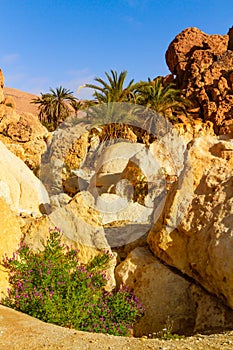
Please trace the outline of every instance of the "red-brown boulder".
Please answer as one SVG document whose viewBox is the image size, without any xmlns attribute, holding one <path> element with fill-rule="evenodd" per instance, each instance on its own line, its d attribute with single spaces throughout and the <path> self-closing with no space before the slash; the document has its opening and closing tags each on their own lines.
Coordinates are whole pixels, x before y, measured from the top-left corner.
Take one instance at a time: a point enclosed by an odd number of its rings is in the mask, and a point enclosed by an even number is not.
<svg viewBox="0 0 233 350">
<path fill-rule="evenodd" d="M 166 61 L 169 68 L 172 73 L 177 76 L 178 82 L 181 83 L 183 79 L 183 75 L 185 72 L 187 67 L 186 67 L 194 52 L 198 50 L 208 50 L 215 55 L 220 55 L 227 51 L 228 43 L 229 39 L 228 35 L 208 35 L 203 32 L 197 28 L 194 27 L 186 29 L 176 36 L 174 40 L 170 44 L 166 53 Z"/>
<path fill-rule="evenodd" d="M 196 28 L 187 28 L 175 37 L 169 46 L 166 55 L 166 61 L 171 71 L 176 77 L 176 83 L 178 88 L 182 89 L 185 96 L 192 101 L 194 108 L 199 110 L 199 118 L 213 122 L 215 132 L 218 134 L 232 133 L 233 127 L 233 32 L 233 27 L 229 30 L 228 35 L 208 35 Z"/>
</svg>

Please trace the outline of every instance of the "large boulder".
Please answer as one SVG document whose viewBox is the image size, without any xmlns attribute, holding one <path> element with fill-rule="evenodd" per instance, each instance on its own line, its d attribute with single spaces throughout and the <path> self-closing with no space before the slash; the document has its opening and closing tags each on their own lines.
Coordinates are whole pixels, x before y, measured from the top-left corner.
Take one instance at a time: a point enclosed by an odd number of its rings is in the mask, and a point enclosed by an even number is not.
<svg viewBox="0 0 233 350">
<path fill-rule="evenodd" d="M 64 236 L 73 244 L 80 249 L 84 261 L 89 260 L 92 254 L 92 251 L 108 249 L 109 246 L 105 238 L 100 216 L 97 210 L 94 209 L 93 198 L 88 192 L 81 192 L 72 198 L 70 202 L 53 210 L 50 214 L 34 220 L 29 220 L 28 224 L 25 225 L 23 229 L 27 243 L 34 249 L 38 249 L 42 248 L 42 243 L 48 235 L 50 229 L 57 227 L 61 230 Z M 83 251 L 84 248 L 87 247 L 87 251 Z"/>
<path fill-rule="evenodd" d="M 0 197 L 3 197 L 6 202 L 10 205 L 11 209 L 19 213 L 24 212 L 31 214 L 40 214 L 40 205 L 44 203 L 49 203 L 49 198 L 46 190 L 41 182 L 21 160 L 8 150 L 4 144 L 0 141 Z"/>
<path fill-rule="evenodd" d="M 172 73 L 177 76 L 179 81 L 181 82 L 182 78 L 186 71 L 188 63 L 192 56 L 195 51 L 200 50 L 208 50 L 215 55 L 218 56 L 226 52 L 228 47 L 228 43 L 229 39 L 228 35 L 208 35 L 203 32 L 197 28 L 192 27 L 184 30 L 179 34 L 175 38 L 170 44 L 167 50 L 166 55 L 166 61 L 169 68 Z"/>
<path fill-rule="evenodd" d="M 165 328 L 170 317 L 173 323 L 173 331 L 178 331 L 188 333 L 194 329 L 194 307 L 187 296 L 188 289 L 190 288 L 190 283 L 178 275 L 172 272 L 169 268 L 165 266 L 149 252 L 148 247 L 138 247 L 129 254 L 125 261 L 118 265 L 115 271 L 116 279 L 118 284 L 124 284 L 133 289 L 142 304 L 145 308 L 145 315 L 138 323 L 135 330 L 135 335 L 140 336 L 158 332 Z"/>
<path fill-rule="evenodd" d="M 233 160 L 233 146 L 232 139 L 227 140 L 209 136 L 194 139 L 192 146 L 190 143 L 188 154 L 188 165 L 180 183 L 174 183 L 167 195 L 165 206 L 162 214 L 150 232 L 148 238 L 148 242 L 151 249 L 158 257 L 170 265 L 175 267 L 184 273 L 193 278 L 207 290 L 214 294 L 233 309 L 233 259 L 232 255 L 233 245 L 233 208 L 232 204 L 233 192 L 232 180 Z"/>
<path fill-rule="evenodd" d="M 64 192 L 73 195 L 80 191 L 78 179 L 75 179 L 73 171 L 77 171 L 85 159 L 89 145 L 89 135 L 88 128 L 89 124 L 69 118 L 57 128 L 51 137 L 48 142 L 48 147 L 42 158 L 40 173 L 40 177 L 45 185 L 50 195 L 57 195 Z"/>
<path fill-rule="evenodd" d="M 232 67 L 233 63 L 232 38 L 232 27 L 229 31 L 228 35 L 208 35 L 196 28 L 187 28 L 179 34 L 176 37 L 170 44 L 166 53 L 166 60 L 169 68 L 176 77 L 176 83 L 178 88 L 183 89 L 184 95 L 194 103 L 190 112 L 195 118 L 200 116 L 204 121 L 209 120 L 213 122 L 215 133 L 220 134 L 230 134 L 233 132 L 232 113 L 232 106 L 233 98 L 232 94 L 233 84 L 233 78 Z"/>
<path fill-rule="evenodd" d="M 138 336 L 163 333 L 163 329 L 181 334 L 188 334 L 199 331 L 214 331 L 233 326 L 233 311 L 223 306 L 221 302 L 190 281 L 186 279 L 180 274 L 166 266 L 151 253 L 147 247 L 138 247 L 132 251 L 122 263 L 117 266 L 115 273 L 118 284 L 124 283 L 130 288 L 134 289 L 135 293 L 145 308 L 145 313 L 143 317 L 136 326 L 134 335 Z"/>
<path fill-rule="evenodd" d="M 19 223 L 16 217 L 12 211 L 7 203 L 0 197 L 0 209 L 1 213 L 0 228 L 0 265 L 5 254 L 9 257 L 11 257 L 18 247 L 21 239 L 22 238 L 22 234 Z M 6 292 L 9 286 L 8 279 L 8 272 L 4 270 L 3 266 L 0 266 L 0 300 Z"/>
</svg>

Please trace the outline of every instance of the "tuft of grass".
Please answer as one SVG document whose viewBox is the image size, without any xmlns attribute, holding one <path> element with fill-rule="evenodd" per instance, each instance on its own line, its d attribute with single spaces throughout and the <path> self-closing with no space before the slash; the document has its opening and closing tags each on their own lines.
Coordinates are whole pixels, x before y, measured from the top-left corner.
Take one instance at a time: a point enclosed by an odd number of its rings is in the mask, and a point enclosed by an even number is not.
<svg viewBox="0 0 233 350">
<path fill-rule="evenodd" d="M 173 326 L 174 322 L 171 319 L 169 315 L 168 317 L 165 326 L 162 330 L 151 334 L 150 337 L 151 338 L 158 338 L 164 340 L 175 340 L 182 339 L 185 337 L 174 333 L 173 330 Z"/>
</svg>

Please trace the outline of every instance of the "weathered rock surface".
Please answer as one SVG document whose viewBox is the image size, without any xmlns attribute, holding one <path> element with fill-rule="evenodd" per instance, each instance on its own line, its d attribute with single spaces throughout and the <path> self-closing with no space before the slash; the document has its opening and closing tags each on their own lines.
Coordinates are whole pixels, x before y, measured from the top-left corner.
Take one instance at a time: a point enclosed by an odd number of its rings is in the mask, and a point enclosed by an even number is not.
<svg viewBox="0 0 233 350">
<path fill-rule="evenodd" d="M 233 309 L 233 262 L 232 258 L 233 242 L 232 238 L 233 232 L 233 208 L 232 204 L 233 194 L 232 178 L 233 162 L 233 145 L 232 140 L 222 140 L 216 137 L 206 136 L 195 140 L 189 150 L 189 164 L 183 176 L 183 180 L 178 184 L 174 183 L 167 195 L 163 213 L 148 235 L 148 242 L 154 254 L 170 265 L 174 266 L 184 273 L 198 281 L 205 289 L 214 294 Z"/>
<path fill-rule="evenodd" d="M 215 330 L 223 328 L 232 327 L 233 323 L 233 311 L 223 306 L 220 301 L 202 290 L 202 289 L 170 269 L 159 261 L 146 247 L 138 247 L 130 253 L 124 262 L 117 266 L 116 271 L 116 279 L 119 284 L 123 283 L 134 289 L 135 293 L 146 309 L 145 314 L 136 326 L 135 335 L 138 336 L 160 332 L 165 328 L 172 327 L 173 332 L 187 334 L 199 331 Z"/>
<path fill-rule="evenodd" d="M 2 257 L 6 254 L 11 257 L 13 252 L 17 249 L 21 239 L 22 235 L 20 228 L 19 223 L 17 219 L 7 203 L 0 197 L 0 210 L 1 214 L 0 227 L 0 263 L 2 262 Z M 6 293 L 8 286 L 9 288 L 8 279 L 8 273 L 4 270 L 3 266 L 0 265 L 0 300 L 2 296 L 3 298 L 3 293 Z"/>
<path fill-rule="evenodd" d="M 193 102 L 193 110 L 190 111 L 193 116 L 212 121 L 214 124 L 215 133 L 222 134 L 232 133 L 233 129 L 232 117 L 233 115 L 232 107 L 233 99 L 233 77 L 232 70 L 233 62 L 232 39 L 232 29 L 230 29 L 228 35 L 208 35 L 196 28 L 187 28 L 179 34 L 176 37 L 170 44 L 166 53 L 166 59 L 169 69 L 176 77 L 176 81 L 178 88 L 183 89 L 185 96 Z"/>
<path fill-rule="evenodd" d="M 25 212 L 29 214 L 35 213 L 36 214 L 40 214 L 40 210 L 39 208 L 42 203 L 49 203 L 49 198 L 46 190 L 41 182 L 21 160 L 8 150 L 4 144 L 0 141 L 0 197 L 3 197 L 6 202 L 10 205 L 11 209 L 19 213 L 21 212 Z"/>
</svg>

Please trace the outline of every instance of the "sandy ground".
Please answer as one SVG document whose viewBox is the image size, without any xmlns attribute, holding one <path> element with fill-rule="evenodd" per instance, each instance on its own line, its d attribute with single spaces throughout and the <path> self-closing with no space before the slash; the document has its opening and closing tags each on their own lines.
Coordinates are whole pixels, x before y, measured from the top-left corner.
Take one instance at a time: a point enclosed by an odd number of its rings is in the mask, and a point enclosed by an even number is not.
<svg viewBox="0 0 233 350">
<path fill-rule="evenodd" d="M 220 350 L 224 349 L 233 350 L 233 331 L 220 334 L 206 335 L 198 335 L 178 340 L 170 340 L 166 341 L 155 339 L 118 337 L 107 335 L 90 333 L 77 331 L 56 326 L 51 324 L 47 324 L 29 316 L 18 312 L 0 305 L 0 350 L 43 350 L 90 350 L 146 350 L 153 349 L 168 350 L 172 349 L 181 350 L 201 350 L 211 349 Z"/>
</svg>

